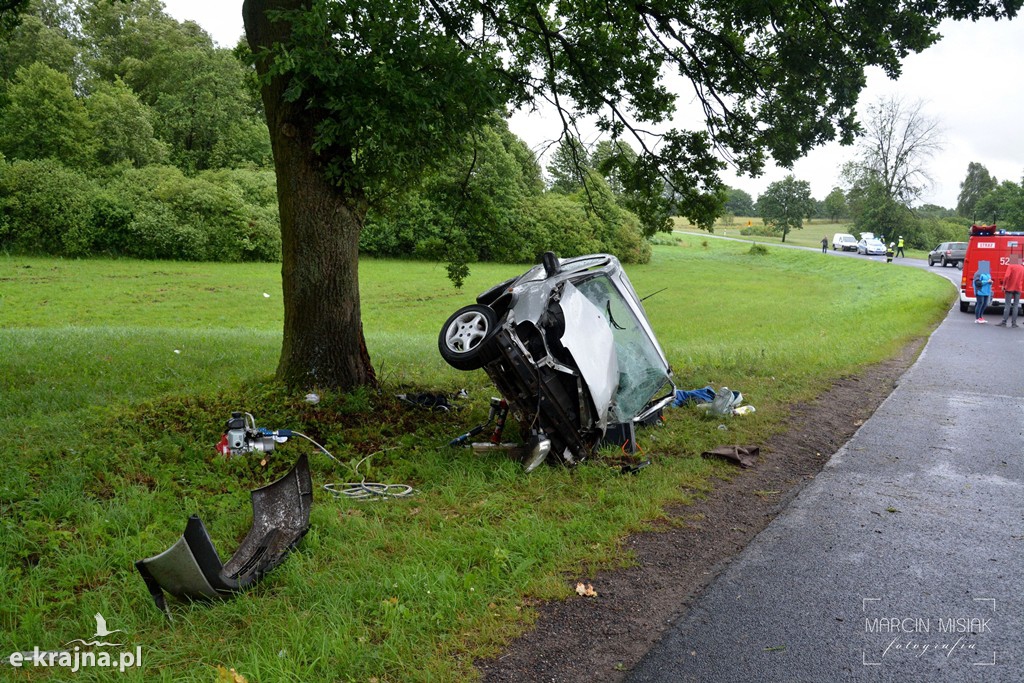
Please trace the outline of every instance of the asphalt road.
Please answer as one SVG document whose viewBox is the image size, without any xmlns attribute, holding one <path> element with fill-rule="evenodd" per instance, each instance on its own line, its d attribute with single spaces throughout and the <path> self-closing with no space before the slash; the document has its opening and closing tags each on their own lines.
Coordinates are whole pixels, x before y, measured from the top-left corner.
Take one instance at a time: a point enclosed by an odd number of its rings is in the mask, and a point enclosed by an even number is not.
<svg viewBox="0 0 1024 683">
<path fill-rule="evenodd" d="M 703 592 L 688 611 L 625 679 L 631 683 L 699 681 L 703 683 L 874 681 L 927 682 L 1024 682 L 1024 329 L 995 327 L 1001 315 L 990 311 L 988 325 L 978 325 L 955 304 L 893 393 L 793 501 Z M 960 270 L 930 268 L 958 284 Z M 899 259 L 903 265 L 925 267 L 925 262 Z"/>
</svg>

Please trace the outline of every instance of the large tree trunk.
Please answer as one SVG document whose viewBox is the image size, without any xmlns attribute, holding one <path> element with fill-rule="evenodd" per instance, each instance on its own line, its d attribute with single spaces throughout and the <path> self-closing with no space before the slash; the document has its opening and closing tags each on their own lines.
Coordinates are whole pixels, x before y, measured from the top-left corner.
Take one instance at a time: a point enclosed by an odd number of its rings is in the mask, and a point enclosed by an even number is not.
<svg viewBox="0 0 1024 683">
<path fill-rule="evenodd" d="M 301 99 L 291 104 L 282 98 L 287 83 L 278 76 L 263 84 L 261 92 L 269 128 L 276 173 L 283 253 L 284 338 L 277 377 L 295 389 L 318 387 L 348 389 L 376 382 L 362 331 L 358 279 L 358 242 L 368 208 L 364 194 L 356 188 L 343 191 L 328 180 L 313 147 L 315 122 Z M 268 9 L 296 9 L 310 4 L 304 0 L 245 0 L 242 11 L 248 45 L 257 57 L 257 70 L 262 77 L 269 71 L 267 61 L 260 59 L 261 49 L 288 42 L 290 30 L 286 22 L 270 23 L 265 16 Z"/>
</svg>

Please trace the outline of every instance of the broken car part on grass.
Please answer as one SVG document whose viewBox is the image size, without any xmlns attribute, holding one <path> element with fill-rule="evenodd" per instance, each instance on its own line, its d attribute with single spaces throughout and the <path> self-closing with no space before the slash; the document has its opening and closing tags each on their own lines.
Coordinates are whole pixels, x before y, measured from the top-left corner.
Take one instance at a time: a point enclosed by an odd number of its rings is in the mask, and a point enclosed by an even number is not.
<svg viewBox="0 0 1024 683">
<path fill-rule="evenodd" d="M 251 492 L 253 520 L 249 531 L 239 547 L 227 562 L 223 564 L 200 518 L 195 515 L 190 516 L 183 534 L 170 548 L 155 556 L 136 562 L 136 566 L 143 578 L 158 608 L 169 616 L 164 592 L 186 601 L 228 597 L 254 583 L 280 564 L 308 531 L 310 510 L 312 502 L 312 483 L 307 457 L 302 455 L 290 472 L 277 481 Z"/>
<path fill-rule="evenodd" d="M 183 535 L 166 551 L 135 563 L 158 607 L 170 619 L 164 593 L 189 601 L 228 597 L 255 583 L 280 564 L 308 531 L 313 492 L 307 455 L 302 455 L 288 474 L 276 482 L 250 492 L 254 519 L 250 530 L 228 562 L 223 564 L 200 518 L 195 515 L 190 516 Z M 271 430 L 257 426 L 254 416 L 246 412 L 233 412 L 221 440 L 216 447 L 218 453 L 228 458 L 255 453 L 265 455 L 261 463 L 266 465 L 266 455 L 274 452 L 276 444 L 287 442 L 290 437 L 304 438 L 338 465 L 342 464 L 324 447 L 303 433 L 288 429 Z M 405 497 L 414 494 L 414 489 L 407 485 L 363 481 L 340 484 L 326 484 L 322 487 L 333 496 L 363 501 Z M 372 456 L 365 456 L 354 469 L 357 473 L 360 465 Z"/>
<path fill-rule="evenodd" d="M 654 335 L 640 299 L 615 256 L 599 254 L 561 260 L 549 251 L 543 256 L 542 264 L 479 295 L 475 304 L 458 309 L 444 324 L 439 335 L 439 351 L 447 363 L 460 370 L 484 369 L 521 426 L 527 469 L 549 458 L 570 466 L 590 456 L 609 433 L 615 434 L 617 446 L 634 443 L 634 427 L 655 417 L 676 396 L 670 366 Z"/>
<path fill-rule="evenodd" d="M 746 469 L 753 467 L 756 463 L 756 459 L 759 455 L 759 447 L 751 445 L 725 445 L 713 449 L 709 451 L 702 452 L 702 457 L 708 459 L 721 459 Z"/>
</svg>

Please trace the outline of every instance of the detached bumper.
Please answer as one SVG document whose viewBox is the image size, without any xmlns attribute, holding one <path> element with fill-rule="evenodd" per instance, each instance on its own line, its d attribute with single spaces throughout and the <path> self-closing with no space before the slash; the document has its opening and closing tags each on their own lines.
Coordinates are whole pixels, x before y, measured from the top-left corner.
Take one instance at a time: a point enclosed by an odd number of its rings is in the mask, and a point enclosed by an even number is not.
<svg viewBox="0 0 1024 683">
<path fill-rule="evenodd" d="M 222 565 L 218 554 L 200 518 L 195 515 L 189 517 L 184 533 L 170 548 L 155 556 L 138 561 L 135 565 L 145 582 L 158 608 L 168 615 L 164 592 L 186 601 L 203 600 L 227 597 L 259 580 L 283 561 L 308 530 L 312 495 L 312 484 L 307 457 L 303 454 L 289 473 L 278 481 L 251 492 L 253 519 L 251 528 L 239 547 L 227 562 Z"/>
</svg>

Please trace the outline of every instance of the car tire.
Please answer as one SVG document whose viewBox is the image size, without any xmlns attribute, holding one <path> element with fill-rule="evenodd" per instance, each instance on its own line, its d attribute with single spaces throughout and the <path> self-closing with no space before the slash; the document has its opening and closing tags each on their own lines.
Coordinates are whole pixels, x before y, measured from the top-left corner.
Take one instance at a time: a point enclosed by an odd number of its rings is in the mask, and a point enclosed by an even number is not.
<svg viewBox="0 0 1024 683">
<path fill-rule="evenodd" d="M 969 302 L 961 301 L 960 302 L 960 311 L 966 314 L 969 310 L 970 305 Z"/>
<path fill-rule="evenodd" d="M 940 266 L 944 268 L 947 266 L 947 262 L 945 256 L 942 256 L 940 260 Z"/>
<path fill-rule="evenodd" d="M 442 357 L 448 364 L 457 369 L 466 371 L 479 369 L 493 358 L 489 343 L 499 328 L 497 315 L 489 306 L 474 304 L 462 308 L 453 313 L 443 325 L 439 334 L 438 345 Z"/>
</svg>

